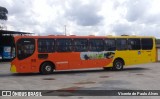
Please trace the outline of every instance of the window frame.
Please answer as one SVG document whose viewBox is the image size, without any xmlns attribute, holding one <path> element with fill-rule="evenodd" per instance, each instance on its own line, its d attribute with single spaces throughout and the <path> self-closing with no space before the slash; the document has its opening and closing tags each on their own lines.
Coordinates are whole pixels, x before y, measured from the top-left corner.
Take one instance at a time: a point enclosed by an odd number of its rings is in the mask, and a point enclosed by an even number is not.
<svg viewBox="0 0 160 99">
<path fill-rule="evenodd" d="M 56 51 L 56 46 L 55 48 L 56 43 L 54 38 L 40 38 L 37 40 L 38 44 L 37 42 L 38 49 L 38 53 L 47 53 L 52 53 Z M 47 39 L 49 42 L 49 40 L 53 40 L 54 42 L 54 46 L 52 46 L 54 50 L 49 51 L 45 50 L 47 51 L 42 51 L 40 52 L 39 49 L 39 41 L 42 40 L 46 40 L 45 42 L 46 44 Z M 47 48 L 47 43 L 46 45 L 42 45 L 42 46 L 46 46 Z M 51 43 L 52 42 L 50 42 L 50 43 Z"/>
<path fill-rule="evenodd" d="M 71 38 L 57 38 L 56 41 L 56 52 L 70 52 L 74 51 L 73 39 Z M 66 40 L 70 40 L 71 45 L 69 47 L 71 47 L 71 49 L 69 50 L 65 50 L 63 48 L 63 51 L 58 50 L 58 46 L 61 46 L 57 44 L 58 42 L 58 40 Z M 66 45 L 60 45 L 63 46 L 68 46 L 69 45 L 64 44 Z M 67 47 L 67 49 L 69 48 Z M 65 42 L 66 42 L 67 41 L 65 41 Z"/>
<path fill-rule="evenodd" d="M 115 51 L 116 49 L 116 39 L 114 38 L 106 38 L 108 39 L 104 39 L 105 46 L 104 49 L 106 51 Z M 106 40 L 113 40 L 114 42 L 114 46 L 115 44 L 114 48 L 115 46 L 114 50 L 108 50 L 109 48 L 107 50 L 108 45 L 107 47 Z"/>
<path fill-rule="evenodd" d="M 89 39 L 88 43 L 89 47 L 88 50 L 90 51 L 97 52 L 104 51 L 105 47 L 104 48 L 105 42 L 104 44 L 104 39 L 102 38 L 98 39 L 100 38 L 93 38 Z M 93 40 L 101 40 L 103 44 L 103 46 L 100 46 L 103 47 L 102 50 L 97 50 L 97 46 L 98 48 L 99 46 L 96 45 L 96 50 L 93 50 L 93 46 L 91 44 L 92 39 Z"/>
<path fill-rule="evenodd" d="M 128 41 L 127 38 L 116 38 L 116 49 L 117 51 L 124 51 L 124 50 L 128 50 Z M 126 46 L 126 49 L 120 49 L 118 48 L 118 43 L 117 42 L 118 42 L 118 40 L 125 40 L 126 41 L 126 45 L 125 45 Z M 124 48 L 121 46 L 121 48 Z M 121 45 L 122 45 L 122 44 Z"/>
<path fill-rule="evenodd" d="M 141 49 L 143 50 L 152 50 L 154 45 L 154 43 L 153 38 L 141 38 Z M 149 49 L 150 48 L 145 49 L 147 48 L 144 49 L 143 46 L 144 48 L 142 40 L 144 39 L 151 39 L 152 41 L 152 47 Z"/>
<path fill-rule="evenodd" d="M 74 51 L 77 52 L 83 52 L 88 51 L 88 47 L 89 43 L 88 45 L 88 39 L 86 38 L 77 38 L 73 39 L 73 41 L 74 45 L 73 43 L 74 49 Z M 85 45 L 77 45 L 75 44 L 76 40 L 85 40 L 87 44 Z M 76 46 L 85 46 L 87 48 L 85 50 L 79 49 L 81 50 L 76 50 Z"/>
<path fill-rule="evenodd" d="M 142 49 L 141 46 L 141 39 L 139 38 L 128 38 L 128 50 L 141 50 Z M 134 48 L 130 49 L 130 47 L 132 47 L 132 45 L 130 46 L 129 42 L 130 44 L 130 40 L 135 40 L 135 39 L 139 40 L 139 44 L 134 44 L 133 46 L 135 46 L 139 45 L 139 49 L 134 49 L 136 48 L 132 49 Z"/>
</svg>

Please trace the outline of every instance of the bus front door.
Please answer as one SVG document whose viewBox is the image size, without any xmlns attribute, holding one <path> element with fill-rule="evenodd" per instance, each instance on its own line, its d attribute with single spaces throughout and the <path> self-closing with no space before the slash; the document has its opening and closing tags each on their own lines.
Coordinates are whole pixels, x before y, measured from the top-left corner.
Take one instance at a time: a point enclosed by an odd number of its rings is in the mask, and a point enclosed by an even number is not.
<svg viewBox="0 0 160 99">
<path fill-rule="evenodd" d="M 33 72 L 31 69 L 31 64 L 33 60 L 34 62 L 33 58 L 35 54 L 34 55 L 35 49 L 35 39 L 27 38 L 21 38 L 23 39 L 19 39 L 17 42 L 17 51 L 18 49 L 17 57 L 19 61 L 17 64 L 19 64 L 19 71 L 22 72 Z"/>
</svg>

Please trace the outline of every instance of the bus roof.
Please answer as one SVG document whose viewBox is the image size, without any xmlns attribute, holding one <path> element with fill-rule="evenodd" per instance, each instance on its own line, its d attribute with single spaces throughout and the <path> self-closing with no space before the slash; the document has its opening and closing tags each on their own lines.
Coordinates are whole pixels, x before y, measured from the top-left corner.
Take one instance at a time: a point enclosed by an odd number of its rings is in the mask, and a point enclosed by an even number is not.
<svg viewBox="0 0 160 99">
<path fill-rule="evenodd" d="M 111 35 L 107 36 L 107 38 L 156 38 L 153 36 L 142 36 L 132 35 L 128 35 L 116 36 L 109 36 Z"/>
<path fill-rule="evenodd" d="M 36 38 L 34 39 L 39 38 L 156 38 L 152 36 L 127 36 L 129 35 L 125 36 L 127 35 L 123 36 L 77 36 L 73 35 L 69 36 L 61 35 L 52 35 L 48 36 L 16 36 L 14 37 L 18 39 L 19 38 Z"/>
</svg>

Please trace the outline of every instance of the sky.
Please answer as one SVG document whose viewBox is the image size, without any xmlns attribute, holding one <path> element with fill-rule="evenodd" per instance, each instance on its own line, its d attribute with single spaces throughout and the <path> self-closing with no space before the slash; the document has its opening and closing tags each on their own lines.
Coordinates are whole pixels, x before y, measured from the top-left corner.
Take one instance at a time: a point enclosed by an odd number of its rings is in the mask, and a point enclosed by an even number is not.
<svg viewBox="0 0 160 99">
<path fill-rule="evenodd" d="M 26 32 L 31 32 L 36 34 L 34 35 L 61 35 L 65 34 L 65 26 L 66 28 L 66 35 L 95 35 L 99 36 L 114 35 L 136 35 L 151 36 L 160 37 L 160 0 L 0 0 L 0 6 L 4 7 L 8 9 L 8 19 L 6 22 L 2 21 L 0 22 L 6 24 L 8 30 L 12 30 Z"/>
</svg>

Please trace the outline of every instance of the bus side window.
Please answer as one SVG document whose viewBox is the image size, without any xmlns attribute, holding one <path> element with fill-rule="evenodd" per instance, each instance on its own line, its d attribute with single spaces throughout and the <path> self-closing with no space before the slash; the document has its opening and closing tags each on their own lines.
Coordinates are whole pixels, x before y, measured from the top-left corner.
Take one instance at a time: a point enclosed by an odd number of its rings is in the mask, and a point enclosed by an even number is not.
<svg viewBox="0 0 160 99">
<path fill-rule="evenodd" d="M 73 51 L 73 48 L 72 39 L 57 39 L 56 43 L 57 47 L 56 51 L 57 49 L 57 52 L 69 52 Z"/>
<path fill-rule="evenodd" d="M 116 49 L 116 43 L 115 39 L 107 39 L 103 40 L 105 41 L 105 50 L 108 51 L 115 51 Z"/>
<path fill-rule="evenodd" d="M 153 39 L 151 38 L 142 38 L 141 41 L 142 46 L 142 50 L 151 50 L 153 47 Z"/>
<path fill-rule="evenodd" d="M 140 40 L 141 39 L 135 38 L 129 38 L 128 41 L 128 49 L 131 50 L 140 50 L 141 49 Z"/>
<path fill-rule="evenodd" d="M 117 38 L 116 43 L 116 49 L 119 50 L 127 50 L 127 39 L 121 38 Z"/>
<path fill-rule="evenodd" d="M 74 51 L 79 52 L 84 51 L 88 51 L 88 40 L 86 39 L 74 39 Z"/>
<path fill-rule="evenodd" d="M 39 39 L 38 40 L 38 52 L 41 53 L 50 53 L 55 51 L 55 40 L 53 39 L 45 39 L 41 38 Z"/>
<path fill-rule="evenodd" d="M 92 51 L 104 51 L 104 43 L 103 39 L 90 39 L 89 42 L 89 46 L 90 46 L 89 50 Z"/>
</svg>

